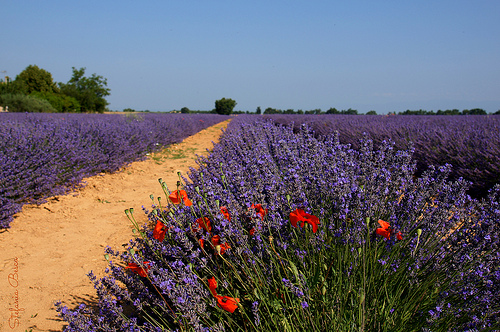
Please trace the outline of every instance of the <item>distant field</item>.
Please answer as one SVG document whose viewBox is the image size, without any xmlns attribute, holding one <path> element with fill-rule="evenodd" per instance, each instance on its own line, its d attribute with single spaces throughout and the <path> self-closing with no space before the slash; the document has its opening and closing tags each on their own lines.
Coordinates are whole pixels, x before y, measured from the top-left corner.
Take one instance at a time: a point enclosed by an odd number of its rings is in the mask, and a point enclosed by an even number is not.
<svg viewBox="0 0 500 332">
<path fill-rule="evenodd" d="M 413 157 L 417 164 L 417 175 L 431 165 L 438 166 L 448 164 L 452 166 L 450 179 L 457 179 L 461 177 L 472 182 L 470 193 L 478 198 L 486 195 L 487 191 L 500 181 L 500 116 L 493 115 L 445 116 L 426 116 L 422 115 L 410 116 L 326 115 L 266 115 L 262 118 L 272 120 L 278 125 L 292 126 L 296 132 L 304 123 L 313 130 L 316 137 L 323 137 L 332 135 L 338 132 L 340 144 L 350 144 L 353 149 L 360 149 L 360 140 L 365 133 L 372 140 L 374 145 L 378 146 L 385 140 L 390 140 L 394 142 L 394 148 L 405 150 L 410 148 L 414 149 Z M 237 121 L 247 121 L 243 115 Z"/>
</svg>

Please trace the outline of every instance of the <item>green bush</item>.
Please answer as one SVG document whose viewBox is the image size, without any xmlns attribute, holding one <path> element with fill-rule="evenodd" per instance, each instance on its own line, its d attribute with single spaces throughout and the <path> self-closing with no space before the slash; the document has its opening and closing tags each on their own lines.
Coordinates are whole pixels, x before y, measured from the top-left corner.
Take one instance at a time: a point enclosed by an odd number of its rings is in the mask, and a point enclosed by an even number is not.
<svg viewBox="0 0 500 332">
<path fill-rule="evenodd" d="M 32 92 L 30 96 L 48 101 L 56 110 L 58 112 L 64 113 L 75 112 L 80 112 L 81 107 L 79 102 L 75 98 L 61 94 L 57 93 L 49 92 Z"/>
<path fill-rule="evenodd" d="M 39 98 L 32 96 L 21 94 L 2 94 L 0 97 L 0 105 L 4 107 L 8 106 L 9 111 L 12 112 L 58 112 L 47 100 Z"/>
</svg>

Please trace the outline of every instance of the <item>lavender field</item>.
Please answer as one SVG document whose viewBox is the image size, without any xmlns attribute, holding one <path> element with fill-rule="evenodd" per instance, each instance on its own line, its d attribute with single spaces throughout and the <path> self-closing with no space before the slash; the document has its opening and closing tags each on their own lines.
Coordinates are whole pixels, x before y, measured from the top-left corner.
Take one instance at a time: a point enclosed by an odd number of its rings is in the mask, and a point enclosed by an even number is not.
<svg viewBox="0 0 500 332">
<path fill-rule="evenodd" d="M 265 115 L 264 119 L 272 119 L 276 124 L 292 126 L 297 132 L 302 124 L 307 124 L 314 132 L 315 137 L 328 136 L 338 132 L 340 144 L 350 144 L 353 149 L 360 148 L 360 140 L 365 133 L 377 146 L 385 140 L 391 139 L 397 149 L 414 149 L 413 157 L 417 163 L 417 176 L 430 165 L 438 166 L 448 164 L 452 165 L 450 179 L 457 179 L 461 177 L 472 182 L 469 193 L 476 197 L 484 197 L 487 193 L 496 183 L 500 183 L 500 116 L 483 116 L 479 115 L 459 116 L 427 116 L 423 115 L 389 116 L 314 115 Z"/>
<path fill-rule="evenodd" d="M 496 330 L 500 329 L 500 186 L 496 186 L 483 198 L 471 198 L 467 193 L 469 182 L 459 179 L 449 181 L 451 166 L 429 166 L 416 177 L 416 164 L 411 150 L 396 148 L 398 143 L 365 137 L 355 142 L 343 142 L 343 136 L 321 135 L 297 123 L 292 126 L 282 126 L 259 117 L 239 116 L 232 122 L 210 155 L 199 159 L 199 166 L 176 188 L 169 188 L 159 179 L 166 195 L 147 211 L 150 225 L 137 225 L 132 209 L 125 212 L 140 234 L 124 252 L 107 247 L 105 256 L 109 261 L 108 275 L 100 279 L 90 272 L 99 300 L 93 307 L 82 304 L 74 310 L 58 304 L 57 309 L 68 324 L 66 331 L 469 331 Z M 349 135 L 349 128 L 364 132 L 353 124 L 347 128 L 344 122 L 342 133 Z M 430 138 L 440 135 L 431 130 Z M 404 142 L 405 136 L 394 139 Z"/>
<path fill-rule="evenodd" d="M 83 178 L 105 172 L 114 172 L 131 162 L 144 159 L 147 153 L 156 151 L 169 144 L 177 143 L 203 129 L 230 118 L 214 114 L 155 114 L 151 113 L 124 115 L 118 114 L 68 114 L 2 113 L 0 117 L 0 228 L 7 228 L 12 220 L 12 216 L 21 210 L 23 204 L 40 202 L 50 196 L 61 194 L 80 186 Z"/>
</svg>

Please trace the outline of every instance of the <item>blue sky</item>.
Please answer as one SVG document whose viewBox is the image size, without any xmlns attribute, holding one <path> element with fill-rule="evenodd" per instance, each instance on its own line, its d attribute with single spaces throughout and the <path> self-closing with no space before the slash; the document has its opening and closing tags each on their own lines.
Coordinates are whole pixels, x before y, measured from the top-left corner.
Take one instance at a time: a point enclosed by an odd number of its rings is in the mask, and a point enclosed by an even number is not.
<svg viewBox="0 0 500 332">
<path fill-rule="evenodd" d="M 74 68 L 86 67 L 87 76 L 95 73 L 107 78 L 111 94 L 108 98 L 110 110 L 121 110 L 129 107 L 137 110 L 166 111 L 187 107 L 194 110 L 211 110 L 216 100 L 223 97 L 237 100 L 236 110 L 253 111 L 259 106 L 263 109 L 270 107 L 281 109 L 357 109 L 361 114 L 373 109 L 379 113 L 412 109 L 436 110 L 481 108 L 493 113 L 500 108 L 500 1 L 469 0 L 397 1 L 293 1 L 184 0 L 174 1 L 67 1 L 26 1 L 0 0 L 0 69 L 13 78 L 29 65 L 34 64 L 50 72 L 56 82 L 68 82 Z"/>
</svg>

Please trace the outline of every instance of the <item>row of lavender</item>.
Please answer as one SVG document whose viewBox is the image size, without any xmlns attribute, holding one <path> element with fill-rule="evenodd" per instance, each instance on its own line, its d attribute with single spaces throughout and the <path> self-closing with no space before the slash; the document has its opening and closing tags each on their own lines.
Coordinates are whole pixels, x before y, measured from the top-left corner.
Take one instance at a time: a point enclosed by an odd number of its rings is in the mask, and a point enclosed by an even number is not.
<svg viewBox="0 0 500 332">
<path fill-rule="evenodd" d="M 46 197 L 63 193 L 80 185 L 82 178 L 104 172 L 113 172 L 128 163 L 143 159 L 148 152 L 154 151 L 166 145 L 179 142 L 183 139 L 207 127 L 229 118 L 217 115 L 145 114 L 127 116 L 115 114 L 65 114 L 5 113 L 0 115 L 0 228 L 9 227 L 13 215 L 21 210 L 22 204 L 41 201 Z"/>
<path fill-rule="evenodd" d="M 500 185 L 483 200 L 472 199 L 466 193 L 466 181 L 448 182 L 449 167 L 431 167 L 419 177 L 414 177 L 415 166 L 410 151 L 398 151 L 390 141 L 374 146 L 370 139 L 361 140 L 358 151 L 342 144 L 332 135 L 325 139 L 318 139 L 305 127 L 295 131 L 255 117 L 239 117 L 233 120 L 209 157 L 200 159 L 198 170 L 191 169 L 190 182 L 184 179 L 185 187 L 169 188 L 160 180 L 167 197 L 159 201 L 148 214 L 153 227 L 138 227 L 140 234 L 123 253 L 108 247 L 106 257 L 110 260 L 109 275 L 99 280 L 91 273 L 99 298 L 95 309 L 82 305 L 72 310 L 58 303 L 58 311 L 69 324 L 66 331 L 351 331 L 474 331 L 486 328 L 498 329 L 500 325 L 500 272 L 499 255 Z M 134 222 L 132 210 L 126 212 Z"/>
<path fill-rule="evenodd" d="M 312 128 L 317 136 L 328 136 L 335 132 L 339 133 L 340 143 L 349 144 L 354 148 L 359 148 L 359 142 L 365 132 L 378 145 L 384 140 L 390 139 L 394 141 L 398 149 L 409 149 L 412 142 L 414 150 L 414 157 L 417 162 L 417 174 L 431 165 L 443 165 L 448 163 L 452 165 L 451 178 L 455 179 L 461 177 L 473 182 L 469 193 L 477 197 L 481 197 L 495 184 L 500 182 L 500 116 L 361 116 L 336 115 L 266 115 L 265 118 L 269 118 L 282 125 L 293 125 L 296 131 L 304 122 Z"/>
</svg>

